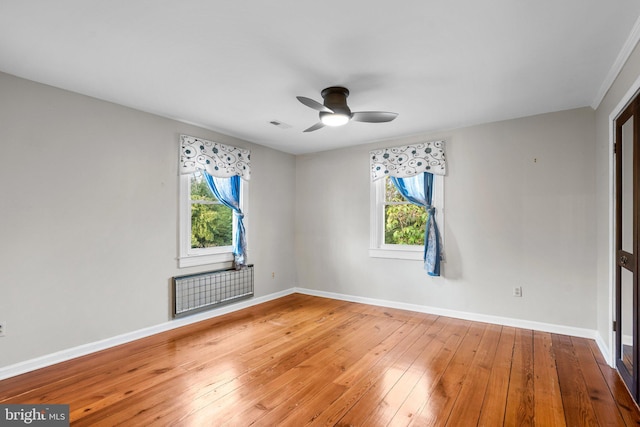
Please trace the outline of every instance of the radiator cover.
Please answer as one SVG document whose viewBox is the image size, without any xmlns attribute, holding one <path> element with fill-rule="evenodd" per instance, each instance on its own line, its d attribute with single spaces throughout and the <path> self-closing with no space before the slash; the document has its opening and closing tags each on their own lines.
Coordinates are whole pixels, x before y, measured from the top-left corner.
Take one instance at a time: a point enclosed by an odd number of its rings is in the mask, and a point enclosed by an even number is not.
<svg viewBox="0 0 640 427">
<path fill-rule="evenodd" d="M 238 270 L 234 269 L 219 270 L 175 277 L 173 279 L 173 318 L 183 316 L 206 310 L 241 299 L 250 297 L 254 295 L 253 265 L 249 265 Z"/>
</svg>

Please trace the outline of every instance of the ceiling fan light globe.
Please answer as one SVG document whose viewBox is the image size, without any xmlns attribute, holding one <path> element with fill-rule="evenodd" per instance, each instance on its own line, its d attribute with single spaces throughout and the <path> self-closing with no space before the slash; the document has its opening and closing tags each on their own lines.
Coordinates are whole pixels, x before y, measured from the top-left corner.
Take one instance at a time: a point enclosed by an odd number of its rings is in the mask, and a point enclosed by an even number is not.
<svg viewBox="0 0 640 427">
<path fill-rule="evenodd" d="M 324 125 L 329 126 L 335 127 L 344 125 L 348 122 L 350 118 L 348 115 L 339 113 L 330 113 L 326 114 L 321 114 L 321 121 Z"/>
</svg>

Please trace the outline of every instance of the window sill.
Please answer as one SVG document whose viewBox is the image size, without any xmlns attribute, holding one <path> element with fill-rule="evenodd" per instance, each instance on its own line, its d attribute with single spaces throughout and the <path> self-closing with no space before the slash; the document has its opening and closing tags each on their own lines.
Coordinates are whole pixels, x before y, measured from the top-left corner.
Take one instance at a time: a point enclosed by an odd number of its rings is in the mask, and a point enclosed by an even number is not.
<svg viewBox="0 0 640 427">
<path fill-rule="evenodd" d="M 233 262 L 234 258 L 233 254 L 230 251 L 225 253 L 212 254 L 200 255 L 192 255 L 178 258 L 178 267 L 181 268 L 197 266 L 211 264 L 221 264 L 231 262 Z"/>
<path fill-rule="evenodd" d="M 369 248 L 369 257 L 380 258 L 401 259 L 408 260 L 423 261 L 424 251 L 424 247 L 420 246 L 413 247 L 409 246 L 406 246 L 398 248 Z"/>
</svg>

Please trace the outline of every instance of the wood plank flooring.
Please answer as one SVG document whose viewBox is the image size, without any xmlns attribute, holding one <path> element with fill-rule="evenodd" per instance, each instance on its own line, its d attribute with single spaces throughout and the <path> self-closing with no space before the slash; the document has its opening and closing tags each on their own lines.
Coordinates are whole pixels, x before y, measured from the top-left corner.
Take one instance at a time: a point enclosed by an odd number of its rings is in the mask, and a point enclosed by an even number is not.
<svg viewBox="0 0 640 427">
<path fill-rule="evenodd" d="M 594 342 L 590 340 L 296 294 L 16 377 L 0 381 L 0 403 L 70 403 L 72 426 L 383 426 L 621 426 L 640 425 L 640 413 L 616 372 L 607 366 Z"/>
</svg>

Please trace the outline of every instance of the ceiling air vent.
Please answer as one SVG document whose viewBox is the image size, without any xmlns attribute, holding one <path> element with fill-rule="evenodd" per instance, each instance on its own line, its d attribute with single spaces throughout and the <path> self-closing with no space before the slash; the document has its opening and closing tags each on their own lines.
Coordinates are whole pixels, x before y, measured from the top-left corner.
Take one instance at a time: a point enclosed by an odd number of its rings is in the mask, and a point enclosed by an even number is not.
<svg viewBox="0 0 640 427">
<path fill-rule="evenodd" d="M 273 120 L 269 122 L 271 124 L 282 129 L 288 129 L 292 127 L 292 126 L 283 122 L 277 120 Z"/>
</svg>

